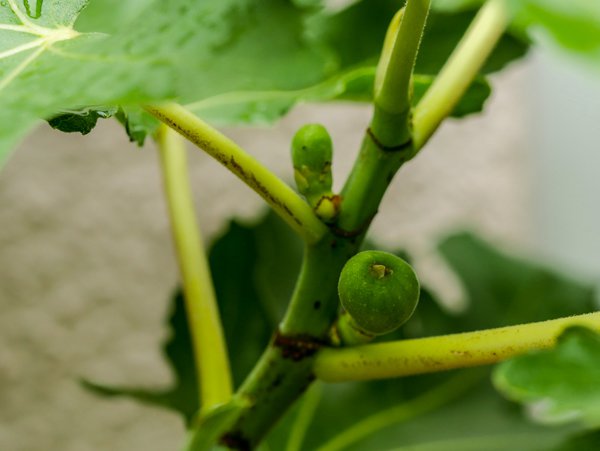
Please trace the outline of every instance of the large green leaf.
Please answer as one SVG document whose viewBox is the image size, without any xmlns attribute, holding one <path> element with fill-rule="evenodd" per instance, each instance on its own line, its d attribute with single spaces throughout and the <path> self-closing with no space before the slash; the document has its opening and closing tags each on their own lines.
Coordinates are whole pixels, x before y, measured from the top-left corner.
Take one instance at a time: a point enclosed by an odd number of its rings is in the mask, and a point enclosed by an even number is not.
<svg viewBox="0 0 600 451">
<path fill-rule="evenodd" d="M 549 37 L 552 41 L 571 53 L 575 54 L 600 67 L 600 2 L 593 0 L 571 0 L 567 2 L 559 0 L 508 0 L 516 16 L 516 25 L 526 31 L 536 40 L 540 38 Z"/>
<path fill-rule="evenodd" d="M 526 404 L 533 417 L 541 422 L 552 423 L 575 421 L 581 421 L 588 426 L 600 427 L 600 335 L 586 328 L 575 327 L 565 331 L 559 339 L 557 345 L 554 349 L 532 353 L 514 358 L 499 365 L 494 372 L 494 381 L 497 388 L 510 399 Z"/>
<path fill-rule="evenodd" d="M 198 3 L 185 0 L 138 0 L 134 2 L 91 0 L 88 8 L 78 17 L 87 0 L 70 1 L 46 0 L 37 19 L 27 16 L 23 0 L 12 0 L 0 3 L 0 157 L 4 156 L 17 139 L 39 119 L 54 116 L 60 109 L 78 109 L 97 105 L 134 104 L 176 97 L 185 103 L 236 90 L 297 90 L 322 82 L 331 72 L 330 57 L 316 44 L 309 43 L 303 36 L 303 15 L 308 11 L 286 0 L 206 0 Z"/>
</svg>

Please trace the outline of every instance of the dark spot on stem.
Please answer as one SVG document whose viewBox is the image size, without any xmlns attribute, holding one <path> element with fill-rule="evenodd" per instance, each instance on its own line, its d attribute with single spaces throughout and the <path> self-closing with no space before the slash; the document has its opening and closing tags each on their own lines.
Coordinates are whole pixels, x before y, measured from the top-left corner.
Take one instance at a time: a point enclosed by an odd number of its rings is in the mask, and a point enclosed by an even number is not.
<svg viewBox="0 0 600 451">
<path fill-rule="evenodd" d="M 278 374 L 271 384 L 271 387 L 274 388 L 278 387 L 282 383 L 283 379 L 283 375 L 282 374 Z"/>
<path fill-rule="evenodd" d="M 238 432 L 231 432 L 233 433 L 228 433 L 221 437 L 220 443 L 228 448 L 240 451 L 251 451 L 251 446 L 250 441 L 245 438 Z"/>
<path fill-rule="evenodd" d="M 365 219 L 363 223 L 353 230 L 345 230 L 335 225 L 329 225 L 330 231 L 335 235 L 344 238 L 354 238 L 358 237 L 364 233 L 369 227 L 371 222 L 375 216 L 377 211 Z M 355 240 L 351 242 L 355 244 Z"/>
<path fill-rule="evenodd" d="M 293 336 L 286 336 L 278 331 L 275 335 L 273 341 L 273 346 L 280 349 L 283 359 L 290 359 L 297 362 L 313 355 L 322 347 L 327 344 L 323 341 L 307 335 Z"/>
<path fill-rule="evenodd" d="M 322 304 L 320 303 L 322 302 L 318 300 L 314 302 L 313 307 L 315 310 L 319 310 L 320 309 Z"/>
</svg>

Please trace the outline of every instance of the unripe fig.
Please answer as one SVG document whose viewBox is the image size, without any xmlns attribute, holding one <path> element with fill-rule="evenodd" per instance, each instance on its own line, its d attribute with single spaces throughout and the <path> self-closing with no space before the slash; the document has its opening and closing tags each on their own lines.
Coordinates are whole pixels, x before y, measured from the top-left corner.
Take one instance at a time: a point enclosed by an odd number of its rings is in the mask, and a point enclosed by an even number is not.
<svg viewBox="0 0 600 451">
<path fill-rule="evenodd" d="M 357 326 L 369 334 L 380 335 L 392 332 L 403 324 L 410 318 L 418 303 L 420 289 L 418 280 L 414 271 L 410 265 L 402 259 L 390 253 L 379 251 L 365 251 L 357 254 L 348 261 L 342 270 L 339 280 L 338 289 L 339 297 L 343 307 Z"/>
<path fill-rule="evenodd" d="M 333 150 L 331 137 L 325 128 L 319 124 L 307 124 L 299 129 L 292 140 L 292 157 L 295 179 L 298 190 L 308 201 L 311 206 L 315 208 L 323 196 L 332 196 L 332 179 L 331 166 Z"/>
</svg>

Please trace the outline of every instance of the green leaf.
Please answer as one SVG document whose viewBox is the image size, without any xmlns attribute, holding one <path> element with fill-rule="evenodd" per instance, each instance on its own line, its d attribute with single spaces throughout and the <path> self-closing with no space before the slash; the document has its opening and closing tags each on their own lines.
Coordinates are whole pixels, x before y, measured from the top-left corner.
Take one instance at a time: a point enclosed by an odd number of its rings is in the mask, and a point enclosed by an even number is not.
<svg viewBox="0 0 600 451">
<path fill-rule="evenodd" d="M 578 55 L 593 63 L 598 67 L 600 59 L 600 2 L 593 0 L 573 0 L 566 2 L 559 0 L 511 0 L 509 4 L 516 16 L 516 26 L 522 29 L 538 41 L 540 37 L 548 37 L 554 42 L 570 52 Z"/>
<path fill-rule="evenodd" d="M 550 423 L 562 423 L 572 421 L 581 421 L 587 426 L 600 427 L 600 335 L 586 328 L 575 327 L 567 330 L 561 335 L 555 348 L 517 357 L 498 365 L 494 373 L 494 384 L 505 396 L 528 406 L 533 418 L 541 422 Z"/>
<path fill-rule="evenodd" d="M 84 109 L 79 111 L 64 113 L 54 117 L 48 120 L 49 125 L 53 128 L 66 133 L 78 132 L 85 135 L 91 132 L 96 126 L 98 119 L 105 119 L 111 117 L 117 112 L 117 108 L 106 108 L 102 109 Z"/>
<path fill-rule="evenodd" d="M 457 11 L 432 11 L 429 16 L 416 63 L 415 69 L 416 73 L 434 74 L 438 73 L 462 37 L 464 33 L 475 16 L 477 8 L 470 8 Z M 502 37 L 497 44 L 481 70 L 482 75 L 500 71 L 511 62 L 524 56 L 528 49 L 528 43 L 518 36 L 507 32 Z"/>
<path fill-rule="evenodd" d="M 480 369 L 434 375 L 413 377 L 393 380 L 363 383 L 323 384 L 322 396 L 305 436 L 303 450 L 334 451 L 390 450 L 439 451 L 455 450 L 466 451 L 545 451 L 563 441 L 574 429 L 566 427 L 549 428 L 523 421 L 519 411 L 500 397 L 493 389 L 487 378 L 489 371 Z M 299 414 L 299 407 L 290 412 L 267 440 L 270 449 L 284 449 L 296 418 Z"/>
<path fill-rule="evenodd" d="M 593 431 L 581 434 L 578 434 L 568 439 L 557 447 L 552 449 L 551 451 L 574 451 L 591 450 L 600 449 L 600 431 L 598 430 Z"/>
<path fill-rule="evenodd" d="M 79 15 L 87 1 L 45 1 L 39 19 L 27 18 L 22 0 L 11 0 L 0 5 L 0 160 L 4 158 L 11 146 L 40 118 L 52 117 L 60 111 L 78 105 L 132 105 L 173 98 L 188 102 L 238 90 L 297 90 L 319 83 L 331 74 L 330 58 L 318 44 L 310 43 L 304 38 L 303 18 L 315 8 L 302 8 L 286 0 L 206 0 L 198 3 L 185 0 L 139 0 L 132 2 L 91 0 L 88 8 Z"/>
<path fill-rule="evenodd" d="M 238 123 L 244 123 L 248 125 L 270 125 L 299 103 L 310 102 L 320 102 L 337 100 L 346 101 L 372 101 L 375 66 L 366 66 L 343 73 L 317 85 L 296 91 L 238 91 L 212 97 L 187 105 L 190 110 L 205 119 L 217 124 L 228 125 Z M 455 117 L 461 117 L 481 111 L 491 92 L 489 84 L 484 77 L 477 77 L 451 114 Z M 417 103 L 434 80 L 434 76 L 416 75 L 413 80 L 414 88 L 413 103 Z"/>
<path fill-rule="evenodd" d="M 122 124 L 131 142 L 135 143 L 141 147 L 144 143 L 147 136 L 153 134 L 158 129 L 159 123 L 154 117 L 147 113 L 141 107 L 132 107 L 122 106 L 116 114 L 116 119 Z"/>
<path fill-rule="evenodd" d="M 475 330 L 556 318 L 595 311 L 595 296 L 592 286 L 576 281 L 552 271 L 541 265 L 502 253 L 481 239 L 467 233 L 461 233 L 449 237 L 439 244 L 441 254 L 463 283 L 468 299 L 468 306 L 461 316 L 458 331 Z"/>
<path fill-rule="evenodd" d="M 388 24 L 396 11 L 405 3 L 397 0 L 362 0 L 339 12 L 332 14 L 324 14 L 310 19 L 308 29 L 312 36 L 327 43 L 335 51 L 341 67 L 354 67 L 358 65 L 367 65 L 376 64 Z M 429 14 L 415 69 L 418 74 L 437 74 L 466 30 L 476 13 L 478 4 L 463 4 L 461 8 L 433 10 Z M 493 51 L 482 70 L 483 74 L 498 71 L 514 60 L 523 57 L 528 48 L 528 44 L 518 37 L 507 33 L 502 38 Z"/>
<path fill-rule="evenodd" d="M 579 57 L 597 67 L 600 60 L 600 3 L 594 0 L 574 0 L 570 1 L 554 0 L 507 0 L 514 20 L 511 26 L 511 33 L 515 36 L 528 36 L 536 43 L 546 44 L 550 42 L 561 47 L 568 52 Z M 454 13 L 472 9 L 483 4 L 483 0 L 434 0 L 433 7 L 436 11 L 446 13 Z"/>
<path fill-rule="evenodd" d="M 163 346 L 163 352 L 175 376 L 175 381 L 171 388 L 164 390 L 151 390 L 121 387 L 114 387 L 83 380 L 83 386 L 102 396 L 114 397 L 119 396 L 129 397 L 144 403 L 174 410 L 182 414 L 188 425 L 191 423 L 199 408 L 198 401 L 198 388 L 196 384 L 196 370 L 193 359 L 193 352 L 191 338 L 187 322 L 183 295 L 178 291 L 172 300 L 173 304 L 169 320 L 170 337 Z"/>
</svg>

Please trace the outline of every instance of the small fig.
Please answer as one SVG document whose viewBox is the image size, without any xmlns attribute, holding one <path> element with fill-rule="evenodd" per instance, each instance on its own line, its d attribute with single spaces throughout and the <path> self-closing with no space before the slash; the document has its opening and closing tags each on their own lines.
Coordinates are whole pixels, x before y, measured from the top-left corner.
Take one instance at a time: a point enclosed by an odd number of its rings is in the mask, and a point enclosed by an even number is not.
<svg viewBox="0 0 600 451">
<path fill-rule="evenodd" d="M 353 320 L 355 325 L 368 334 L 381 335 L 394 331 L 408 320 L 413 313 L 418 303 L 420 289 L 419 282 L 413 269 L 406 261 L 390 253 L 379 251 L 365 251 L 357 254 L 350 259 L 343 268 L 339 279 L 338 288 L 339 297 L 343 307 Z"/>
<path fill-rule="evenodd" d="M 315 208 L 323 196 L 332 196 L 332 175 L 331 168 L 333 151 L 331 138 L 326 128 L 319 124 L 307 124 L 299 129 L 292 140 L 292 157 L 295 179 L 298 190 L 308 201 L 311 206 Z"/>
</svg>

